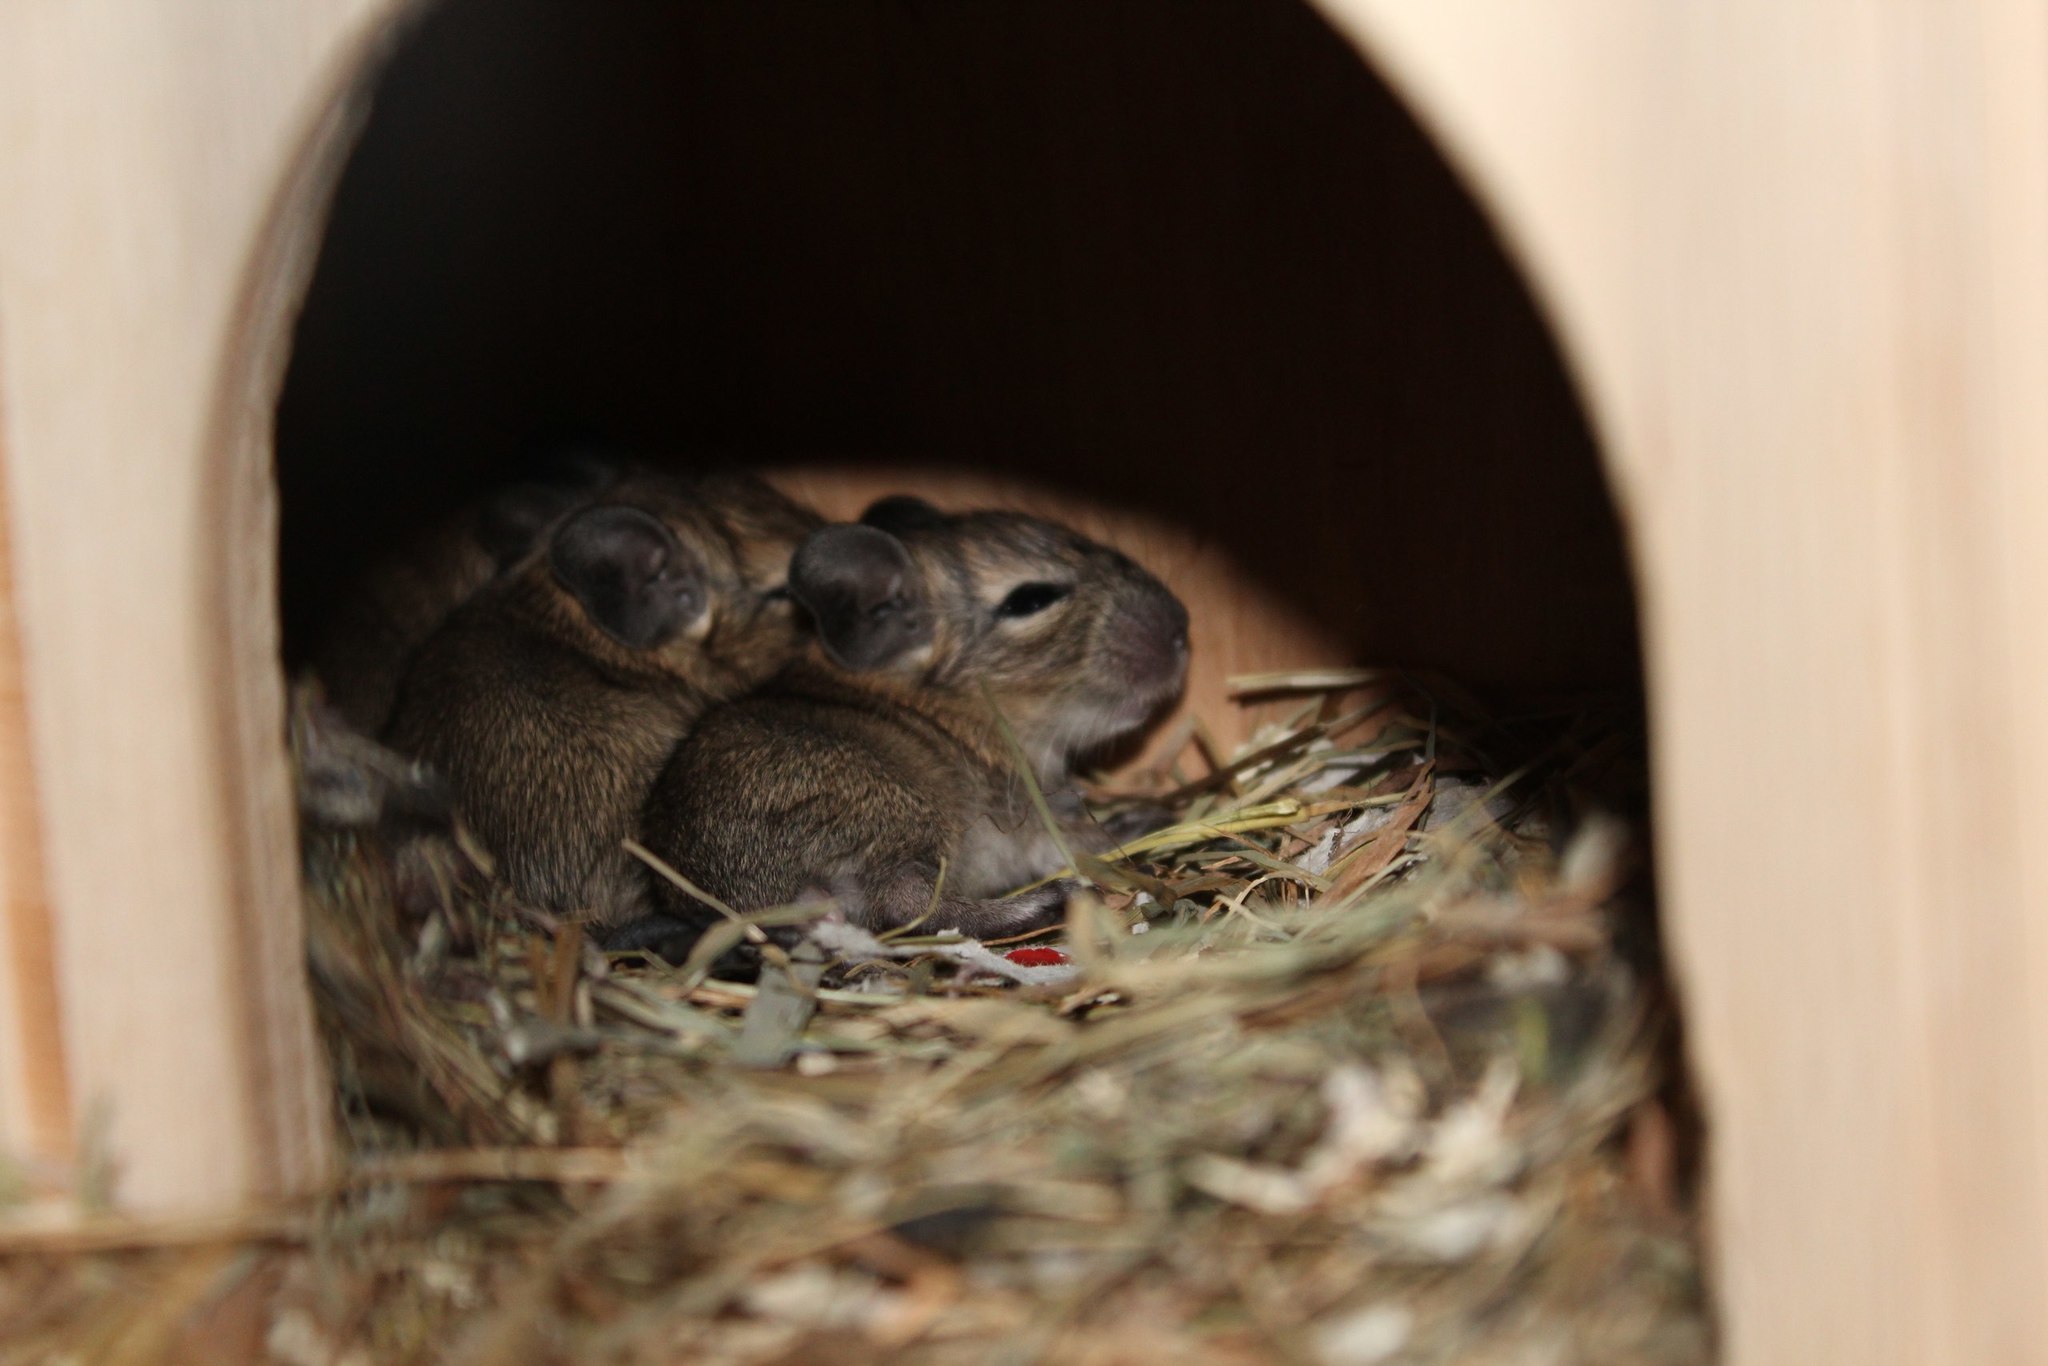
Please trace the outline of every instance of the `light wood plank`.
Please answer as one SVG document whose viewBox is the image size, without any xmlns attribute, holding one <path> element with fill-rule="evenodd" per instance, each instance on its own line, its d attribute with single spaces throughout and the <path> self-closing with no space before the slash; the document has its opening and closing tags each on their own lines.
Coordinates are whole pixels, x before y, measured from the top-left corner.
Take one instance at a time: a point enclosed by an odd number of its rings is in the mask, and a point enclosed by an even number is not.
<svg viewBox="0 0 2048 1366">
<path fill-rule="evenodd" d="M 70 1087 L 64 1055 L 56 984 L 52 917 L 43 874 L 42 831 L 30 756 L 28 713 L 21 672 L 4 479 L 0 481 L 0 984 L 0 1124 L 0 1146 L 26 1166 L 32 1181 L 65 1170 L 74 1156 Z M 0 445 L 4 445 L 5 411 L 0 408 Z"/>
<path fill-rule="evenodd" d="M 318 187 L 301 184 L 289 168 L 322 160 L 337 94 L 387 5 L 371 0 L 219 0 L 150 4 L 27 0 L 0 13 L 0 360 L 21 659 L 49 895 L 61 928 L 53 945 L 73 1130 L 104 1105 L 121 1203 L 136 1210 L 213 1209 L 317 1184 L 326 1168 L 327 1122 L 303 979 L 274 641 L 265 395 L 275 381 L 299 247 L 278 237 L 317 230 Z M 29 1006 L 11 994 L 0 1012 L 19 1018 Z"/>
<path fill-rule="evenodd" d="M 1454 147 L 1532 269 L 1572 347 L 1632 516 L 1647 617 L 1665 906 L 1713 1128 L 1713 1201 L 1730 1360 L 1748 1362 L 2024 1361 L 2048 1355 L 2048 1041 L 2039 1004 L 2048 962 L 2039 827 L 2048 816 L 2048 715 L 2030 679 L 2043 659 L 2048 426 L 2040 374 L 2048 357 L 2048 87 L 2039 78 L 2048 22 L 2040 6 L 1760 0 L 1708 6 L 1597 0 L 1519 7 L 1460 0 L 1328 0 Z"/>
</svg>

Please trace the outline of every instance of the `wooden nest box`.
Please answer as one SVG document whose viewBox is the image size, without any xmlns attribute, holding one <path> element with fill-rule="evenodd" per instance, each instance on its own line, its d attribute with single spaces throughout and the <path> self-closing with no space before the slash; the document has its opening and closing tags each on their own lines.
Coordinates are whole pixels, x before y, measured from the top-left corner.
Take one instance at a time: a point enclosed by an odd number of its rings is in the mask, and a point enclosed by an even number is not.
<svg viewBox="0 0 2048 1366">
<path fill-rule="evenodd" d="M 60 1197 L 100 1170 L 124 1210 L 205 1214 L 317 1190 L 330 1176 L 329 1104 L 307 1003 L 283 718 L 286 675 L 344 573 L 415 520 L 490 479 L 524 435 L 564 424 L 750 462 L 838 511 L 882 487 L 1036 502 L 1113 534 L 1177 583 L 1198 623 L 1194 705 L 1221 719 L 1224 678 L 1253 668 L 1393 660 L 1515 689 L 1647 679 L 1664 924 L 1709 1121 L 1714 1267 L 1735 1361 L 2021 1361 L 2048 1342 L 2048 728 L 2048 457 L 2048 14 L 1972 0 L 1941 9 L 1839 0 L 1319 1 L 787 5 L 605 6 L 471 0 L 21 0 L 0 21 L 0 1146 Z"/>
</svg>

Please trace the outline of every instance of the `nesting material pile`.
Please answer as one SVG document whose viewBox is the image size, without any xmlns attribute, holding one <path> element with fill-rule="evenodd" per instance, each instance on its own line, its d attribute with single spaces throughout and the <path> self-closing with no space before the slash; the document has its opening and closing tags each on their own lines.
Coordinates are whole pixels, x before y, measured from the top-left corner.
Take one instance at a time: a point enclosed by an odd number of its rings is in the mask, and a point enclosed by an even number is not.
<svg viewBox="0 0 2048 1366">
<path fill-rule="evenodd" d="M 1177 767 L 1103 799 L 1165 802 L 1181 822 L 1097 867 L 1062 932 L 984 948 L 910 931 L 885 940 L 830 924 L 746 984 L 710 979 L 704 965 L 747 931 L 735 923 L 684 969 L 599 955 L 570 927 L 509 903 L 461 839 L 309 834 L 311 960 L 352 1156 L 348 1186 L 314 1217 L 214 1268 L 247 1289 L 249 1327 L 287 1362 L 936 1361 L 1699 1362 L 1710 1354 L 1694 1248 L 1674 1183 L 1660 1062 L 1669 1049 L 1653 983 L 1613 947 L 1635 855 L 1619 823 L 1586 818 L 1583 795 L 1634 771 L 1627 735 L 1582 714 L 1516 730 L 1431 693 L 1338 676 L 1251 681 L 1272 721 L 1238 755 L 1216 755 L 1192 734 Z M 92 1292 L 45 1266 L 39 1291 L 0 1297 L 0 1333 L 31 1348 L 79 1347 L 84 1315 L 102 1344 L 167 1318 L 149 1286 L 184 1286 L 184 1313 L 227 1299 L 181 1256 L 132 1254 L 124 1292 Z"/>
</svg>

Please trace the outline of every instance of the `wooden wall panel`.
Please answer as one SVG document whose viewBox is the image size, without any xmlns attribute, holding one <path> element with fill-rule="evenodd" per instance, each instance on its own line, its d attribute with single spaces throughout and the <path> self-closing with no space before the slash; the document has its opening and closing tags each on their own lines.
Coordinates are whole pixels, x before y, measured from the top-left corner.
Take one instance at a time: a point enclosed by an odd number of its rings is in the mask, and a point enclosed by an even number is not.
<svg viewBox="0 0 2048 1366">
<path fill-rule="evenodd" d="M 66 1168 L 74 1156 L 70 1089 L 64 1054 L 55 967 L 54 923 L 43 872 L 42 824 L 36 804 L 27 702 L 23 686 L 18 625 L 13 607 L 13 556 L 7 525 L 4 479 L 0 479 L 0 982 L 0 1121 L 0 1148 L 27 1168 L 32 1190 Z M 4 410 L 0 410 L 0 444 L 4 444 Z"/>
<path fill-rule="evenodd" d="M 317 1184 L 326 1168 L 327 1118 L 303 981 L 267 543 L 267 394 L 250 403 L 275 357 L 250 356 L 251 300 L 288 312 L 292 297 L 262 290 L 289 278 L 272 208 L 310 154 L 381 10 L 369 0 L 190 0 L 141 6 L 102 0 L 24 0 L 0 11 L 0 379 L 14 612 L 49 903 L 71 1129 L 102 1113 L 120 1201 L 132 1210 L 213 1209 Z M 7 1076 L 50 1064 L 47 1041 L 9 1030 Z M 32 982 L 0 975 L 0 1017 L 33 1017 Z M 0 842 L 17 849 L 36 835 L 10 804 Z M 316 228 L 317 199 L 285 211 Z"/>
<path fill-rule="evenodd" d="M 2040 828 L 2048 819 L 2048 711 L 2035 680 L 2048 642 L 2048 461 L 2048 82 L 2048 14 L 2039 5 L 1760 1 L 1703 6 L 1594 0 L 1509 8 L 1476 0 L 1327 0 L 1436 127 L 1508 227 L 1573 353 L 1630 513 L 1644 591 L 1665 911 L 1709 1113 L 1718 1276 L 1730 1360 L 1749 1362 L 2010 1362 L 2048 1360 L 2048 927 Z"/>
</svg>

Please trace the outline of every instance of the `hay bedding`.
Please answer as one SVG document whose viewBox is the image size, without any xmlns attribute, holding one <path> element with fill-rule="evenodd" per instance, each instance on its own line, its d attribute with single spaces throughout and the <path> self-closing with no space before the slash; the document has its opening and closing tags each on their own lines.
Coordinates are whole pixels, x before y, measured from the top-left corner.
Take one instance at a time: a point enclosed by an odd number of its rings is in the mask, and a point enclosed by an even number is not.
<svg viewBox="0 0 2048 1366">
<path fill-rule="evenodd" d="M 747 935 L 736 923 L 683 970 L 598 955 L 575 928 L 511 903 L 461 837 L 308 830 L 310 959 L 351 1159 L 346 1186 L 320 1208 L 267 1227 L 168 1232 L 159 1249 L 10 1258 L 0 1279 L 0 1353 L 7 1361 L 217 1359 L 244 1346 L 290 1363 L 683 1361 L 1702 1362 L 1709 1354 L 1695 1250 L 1675 1192 L 1659 1066 L 1668 1038 L 1651 986 L 1614 946 L 1632 856 L 1617 824 L 1584 817 L 1585 795 L 1640 776 L 1627 732 L 1585 714 L 1511 728 L 1431 693 L 1342 676 L 1252 680 L 1271 721 L 1234 756 L 1191 734 L 1176 769 L 1104 798 L 1164 799 L 1182 823 L 1085 872 L 1101 890 L 1074 908 L 1055 955 L 827 928 L 820 948 L 776 949 L 754 985 L 708 978 L 711 954 Z M 388 767 L 363 782 L 404 785 Z"/>
</svg>

